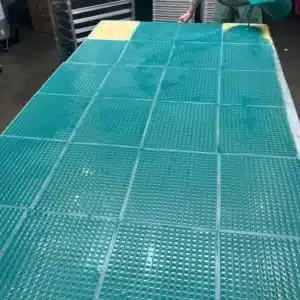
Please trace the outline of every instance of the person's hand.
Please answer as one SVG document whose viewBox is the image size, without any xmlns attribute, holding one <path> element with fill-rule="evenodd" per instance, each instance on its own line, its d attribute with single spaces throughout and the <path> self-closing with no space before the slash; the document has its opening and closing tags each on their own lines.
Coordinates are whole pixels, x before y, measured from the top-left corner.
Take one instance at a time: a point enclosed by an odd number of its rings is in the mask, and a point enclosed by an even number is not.
<svg viewBox="0 0 300 300">
<path fill-rule="evenodd" d="M 192 18 L 194 14 L 194 12 L 193 11 L 189 9 L 188 11 L 179 18 L 179 22 L 184 23 L 185 23 L 189 22 Z"/>
</svg>

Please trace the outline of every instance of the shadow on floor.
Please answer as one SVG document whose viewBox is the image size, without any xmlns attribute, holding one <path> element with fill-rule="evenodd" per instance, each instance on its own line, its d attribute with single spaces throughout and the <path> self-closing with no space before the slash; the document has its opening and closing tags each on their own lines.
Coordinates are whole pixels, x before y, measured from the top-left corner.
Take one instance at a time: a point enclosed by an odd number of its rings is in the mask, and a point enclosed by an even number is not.
<svg viewBox="0 0 300 300">
<path fill-rule="evenodd" d="M 38 33 L 33 31 L 29 31 L 24 33 L 21 44 L 11 47 L 7 53 L 0 53 L 0 61 L 4 66 L 4 72 L 0 76 L 0 132 L 7 126 L 20 110 L 51 74 L 56 69 L 59 64 L 59 59 L 54 40 L 53 35 Z M 270 26 L 272 34 L 282 65 L 299 115 L 300 112 L 300 86 L 299 82 L 300 74 L 300 61 L 299 57 L 300 49 L 300 41 L 299 37 L 300 29 L 300 17 L 291 17 L 282 22 L 268 22 Z"/>
<path fill-rule="evenodd" d="M 0 132 L 7 126 L 32 96 L 41 86 L 49 76 L 57 67 L 59 64 L 59 59 L 55 44 L 54 37 L 49 34 L 39 33 L 29 30 L 21 34 L 21 43 L 17 45 L 13 45 L 7 52 L 0 52 L 0 62 L 3 66 L 3 72 L 0 76 Z"/>
</svg>

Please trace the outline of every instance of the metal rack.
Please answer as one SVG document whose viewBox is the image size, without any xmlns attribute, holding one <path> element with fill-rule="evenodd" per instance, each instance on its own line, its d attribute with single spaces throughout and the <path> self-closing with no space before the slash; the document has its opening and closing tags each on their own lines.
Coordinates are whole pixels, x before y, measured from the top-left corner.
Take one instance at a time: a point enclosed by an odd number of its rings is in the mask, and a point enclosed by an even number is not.
<svg viewBox="0 0 300 300">
<path fill-rule="evenodd" d="M 180 16 L 186 11 L 190 4 L 190 0 L 153 0 L 153 21 L 172 21 L 177 22 Z"/>
<path fill-rule="evenodd" d="M 205 0 L 202 2 L 201 9 L 201 18 L 202 22 L 207 23 L 212 23 L 213 19 L 214 12 L 215 6 L 215 0 Z"/>
<path fill-rule="evenodd" d="M 9 27 L 5 16 L 3 7 L 1 1 L 1 0 L 0 1 L 0 41 L 3 42 L 3 46 L 2 44 L 1 47 L 0 51 L 3 47 L 3 50 L 7 50 L 8 46 L 8 40 L 10 32 L 9 31 Z"/>
<path fill-rule="evenodd" d="M 190 0 L 153 0 L 153 21 L 173 21 L 177 22 L 180 16 L 186 11 L 190 4 Z M 212 23 L 214 14 L 215 4 L 216 0 L 204 0 L 201 5 L 200 14 L 200 18 L 202 22 L 208 23 Z M 191 22 L 195 21 L 193 18 Z"/>
<path fill-rule="evenodd" d="M 70 56 L 73 52 L 84 40 L 101 20 L 133 20 L 135 15 L 134 8 L 134 0 L 53 0 L 48 0 L 49 7 L 57 45 L 63 60 Z"/>
<path fill-rule="evenodd" d="M 8 48 L 8 39 L 10 34 L 9 29 L 8 23 L 7 23 L 2 4 L 0 0 L 0 43 L 1 41 L 0 47 L 0 51 L 3 50 L 7 50 Z M 3 66 L 0 62 L 0 73 L 4 72 L 3 71 Z"/>
</svg>

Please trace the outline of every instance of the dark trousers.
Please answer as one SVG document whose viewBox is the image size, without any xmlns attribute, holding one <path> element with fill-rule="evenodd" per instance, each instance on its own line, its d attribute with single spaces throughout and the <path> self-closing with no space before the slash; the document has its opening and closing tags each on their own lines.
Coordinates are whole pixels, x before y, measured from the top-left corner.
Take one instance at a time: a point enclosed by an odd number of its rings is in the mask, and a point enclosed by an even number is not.
<svg viewBox="0 0 300 300">
<path fill-rule="evenodd" d="M 15 1 L 14 3 L 5 8 L 7 20 L 9 24 L 10 32 L 10 42 L 13 43 L 18 43 L 19 41 L 19 26 L 20 12 L 20 8 L 19 1 Z"/>
</svg>

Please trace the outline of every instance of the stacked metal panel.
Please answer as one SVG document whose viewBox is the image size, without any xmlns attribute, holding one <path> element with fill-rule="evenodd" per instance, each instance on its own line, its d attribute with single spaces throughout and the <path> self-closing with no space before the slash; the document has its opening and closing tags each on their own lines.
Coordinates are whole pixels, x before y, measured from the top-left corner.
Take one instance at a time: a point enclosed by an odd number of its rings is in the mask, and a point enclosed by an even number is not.
<svg viewBox="0 0 300 300">
<path fill-rule="evenodd" d="M 0 41 L 3 40 L 7 40 L 9 36 L 9 27 L 5 17 L 4 10 L 2 5 L 1 0 L 0 1 Z"/>
<path fill-rule="evenodd" d="M 212 23 L 213 19 L 214 12 L 215 6 L 215 0 L 205 0 L 202 2 L 201 11 L 201 18 L 202 22 L 207 23 Z"/>
<path fill-rule="evenodd" d="M 153 21 L 173 21 L 177 22 L 180 16 L 186 11 L 190 4 L 190 0 L 153 0 Z"/>
<path fill-rule="evenodd" d="M 60 51 L 62 59 L 66 59 L 89 34 L 98 23 L 102 20 L 122 20 L 126 19 L 130 20 L 134 19 L 134 0 L 77 0 L 73 1 L 67 0 L 49 0 L 49 4 L 57 45 Z"/>
<path fill-rule="evenodd" d="M 69 1 L 53 0 L 49 0 L 49 5 L 52 21 L 56 42 L 58 48 L 60 52 L 62 59 L 65 59 L 76 49 L 77 45 L 73 25 L 73 21 L 71 13 L 71 9 Z"/>
</svg>

